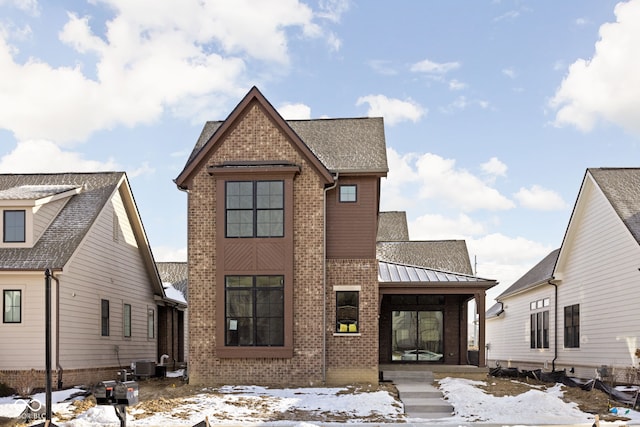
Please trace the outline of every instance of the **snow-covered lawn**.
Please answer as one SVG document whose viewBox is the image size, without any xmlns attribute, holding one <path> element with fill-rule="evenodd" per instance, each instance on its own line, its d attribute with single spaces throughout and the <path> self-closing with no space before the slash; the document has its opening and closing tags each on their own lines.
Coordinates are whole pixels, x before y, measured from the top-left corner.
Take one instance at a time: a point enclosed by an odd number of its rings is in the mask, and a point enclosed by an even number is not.
<svg viewBox="0 0 640 427">
<path fill-rule="evenodd" d="M 440 387 L 446 397 L 456 410 L 452 417 L 435 420 L 420 420 L 405 417 L 401 404 L 387 391 L 366 391 L 342 388 L 309 388 L 271 389 L 255 386 L 228 386 L 217 388 L 207 388 L 191 396 L 160 402 L 152 413 L 138 406 L 127 409 L 127 425 L 131 427 L 140 426 L 191 426 L 206 419 L 213 425 L 288 425 L 305 426 L 326 425 L 322 414 L 333 414 L 332 420 L 338 419 L 345 423 L 422 423 L 436 425 L 467 425 L 471 423 L 487 423 L 503 425 L 533 425 L 566 424 L 590 426 L 595 422 L 593 415 L 581 412 L 576 405 L 561 401 L 562 386 L 557 385 L 544 391 L 533 389 L 517 396 L 495 397 L 478 388 L 484 382 L 458 378 L 440 379 Z M 76 412 L 77 406 L 66 400 L 78 389 L 53 392 L 54 423 L 61 427 L 116 426 L 121 425 L 112 406 L 95 406 Z M 0 398 L 0 416 L 18 418 L 28 403 L 13 398 Z M 600 422 L 601 426 L 640 424 L 640 413 L 620 407 L 619 411 L 631 421 L 610 423 Z M 295 410 L 309 413 L 309 419 L 305 421 L 287 421 L 287 414 Z M 33 401 L 45 402 L 45 394 L 36 394 Z"/>
</svg>

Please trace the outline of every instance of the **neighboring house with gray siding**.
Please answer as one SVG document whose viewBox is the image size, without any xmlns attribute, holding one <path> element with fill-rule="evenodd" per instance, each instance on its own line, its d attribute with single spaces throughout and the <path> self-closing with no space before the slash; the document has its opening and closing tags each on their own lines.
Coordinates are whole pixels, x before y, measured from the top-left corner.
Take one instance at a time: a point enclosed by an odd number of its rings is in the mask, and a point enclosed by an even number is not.
<svg viewBox="0 0 640 427">
<path fill-rule="evenodd" d="M 185 306 L 166 297 L 125 172 L 99 173 L 22 174 L 0 175 L 0 218 L 3 237 L 0 243 L 0 290 L 3 302 L 3 313 L 0 322 L 0 372 L 3 382 L 12 385 L 33 368 L 38 376 L 35 386 L 43 386 L 45 358 L 44 337 L 45 269 L 52 271 L 52 365 L 54 386 L 90 383 L 106 379 L 114 379 L 118 369 L 138 360 L 157 360 L 159 308 L 168 304 Z"/>
<path fill-rule="evenodd" d="M 612 368 L 619 379 L 623 379 L 630 368 L 639 366 L 636 351 L 640 346 L 640 326 L 638 286 L 640 275 L 640 168 L 588 168 L 586 172 L 560 249 L 551 253 L 535 267 L 497 298 L 498 304 L 490 310 L 487 327 L 490 361 L 527 369 L 533 368 L 574 370 L 576 376 L 593 377 L 597 369 L 604 365 Z"/>
</svg>

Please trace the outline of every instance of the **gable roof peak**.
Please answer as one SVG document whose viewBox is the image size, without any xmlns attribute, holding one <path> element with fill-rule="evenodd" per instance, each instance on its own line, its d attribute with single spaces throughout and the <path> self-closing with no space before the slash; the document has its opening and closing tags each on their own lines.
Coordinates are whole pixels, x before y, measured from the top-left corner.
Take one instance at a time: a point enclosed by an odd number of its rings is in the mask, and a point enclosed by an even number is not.
<svg viewBox="0 0 640 427">
<path fill-rule="evenodd" d="M 183 170 L 174 181 L 180 189 L 187 189 L 192 175 L 203 166 L 202 164 L 216 144 L 231 127 L 235 121 L 241 117 L 243 112 L 256 102 L 262 107 L 264 111 L 287 136 L 292 142 L 297 149 L 301 151 L 327 183 L 333 182 L 333 177 L 329 171 L 316 156 L 299 136 L 290 126 L 260 91 L 254 85 L 245 96 L 229 115 L 211 134 L 206 136 L 206 141 L 201 141 L 203 134 L 198 142 L 203 144 L 199 151 L 191 156 L 187 162 Z"/>
</svg>

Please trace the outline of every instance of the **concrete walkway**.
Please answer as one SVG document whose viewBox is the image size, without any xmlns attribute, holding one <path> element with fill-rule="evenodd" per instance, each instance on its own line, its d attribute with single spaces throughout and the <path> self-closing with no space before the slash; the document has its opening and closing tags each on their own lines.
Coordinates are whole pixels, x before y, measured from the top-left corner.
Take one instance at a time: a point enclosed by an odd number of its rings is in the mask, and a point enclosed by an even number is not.
<svg viewBox="0 0 640 427">
<path fill-rule="evenodd" d="M 407 417 L 422 419 L 435 419 L 451 417 L 454 409 L 444 398 L 440 390 L 432 385 L 434 377 L 432 372 L 423 370 L 418 371 L 402 370 L 384 371 L 384 380 L 391 380 L 399 392 L 399 397 L 404 406 L 404 411 Z"/>
</svg>

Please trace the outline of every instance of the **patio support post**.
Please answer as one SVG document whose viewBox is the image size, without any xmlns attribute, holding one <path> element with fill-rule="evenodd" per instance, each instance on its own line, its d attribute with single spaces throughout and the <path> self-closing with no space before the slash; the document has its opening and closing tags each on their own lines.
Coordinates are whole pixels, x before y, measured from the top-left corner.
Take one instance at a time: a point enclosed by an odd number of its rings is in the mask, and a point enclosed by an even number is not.
<svg viewBox="0 0 640 427">
<path fill-rule="evenodd" d="M 485 322 L 486 318 L 485 311 L 486 311 L 485 304 L 485 290 L 482 290 L 475 293 L 475 298 L 478 315 L 478 367 L 486 367 L 485 338 Z"/>
</svg>

